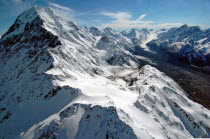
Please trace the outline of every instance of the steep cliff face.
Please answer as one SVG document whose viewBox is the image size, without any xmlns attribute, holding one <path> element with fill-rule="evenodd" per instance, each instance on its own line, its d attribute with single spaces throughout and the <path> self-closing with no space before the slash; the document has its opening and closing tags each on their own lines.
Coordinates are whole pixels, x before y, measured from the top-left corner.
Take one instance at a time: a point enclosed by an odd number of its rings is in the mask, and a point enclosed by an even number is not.
<svg viewBox="0 0 210 139">
<path fill-rule="evenodd" d="M 73 22 L 66 21 L 54 13 L 52 9 L 48 8 L 43 8 L 35 6 L 21 14 L 7 32 L 0 38 L 0 71 L 1 75 L 0 80 L 0 138 L 11 138 L 107 138 L 177 138 L 200 137 L 209 137 L 209 126 L 210 112 L 198 104 L 188 99 L 181 88 L 171 79 L 163 73 L 149 66 L 144 66 L 140 71 L 135 68 L 138 67 L 138 60 L 129 52 L 127 48 L 132 48 L 128 39 L 125 43 L 118 41 L 127 38 L 115 38 L 116 32 L 109 29 L 103 32 L 110 32 L 110 36 L 102 36 L 99 41 L 89 31 Z"/>
</svg>

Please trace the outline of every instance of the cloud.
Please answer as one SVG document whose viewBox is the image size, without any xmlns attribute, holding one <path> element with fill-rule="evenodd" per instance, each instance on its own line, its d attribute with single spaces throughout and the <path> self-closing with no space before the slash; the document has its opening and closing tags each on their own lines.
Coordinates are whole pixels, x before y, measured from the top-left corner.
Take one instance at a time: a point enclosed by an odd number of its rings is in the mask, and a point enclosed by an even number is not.
<svg viewBox="0 0 210 139">
<path fill-rule="evenodd" d="M 115 13 L 109 12 L 101 12 L 101 15 L 107 16 L 115 20 L 110 21 L 112 22 L 107 24 L 114 26 L 113 25 L 115 26 L 120 25 L 120 26 L 123 25 L 130 25 L 139 24 L 143 24 L 143 23 L 145 24 L 152 23 L 152 21 L 148 21 L 134 20 L 130 19 L 132 18 L 132 15 L 130 13 L 124 12 L 119 12 Z M 147 15 L 146 14 L 144 15 L 140 18 L 144 18 L 142 17 Z"/>
<path fill-rule="evenodd" d="M 154 29 L 163 28 L 168 28 L 172 27 L 179 26 L 183 25 L 183 23 L 164 23 L 158 24 L 154 22 L 156 21 L 147 21 L 141 20 L 148 14 L 143 14 L 141 15 L 136 19 L 135 20 L 131 18 L 133 17 L 132 14 L 125 12 L 115 12 L 117 13 L 111 12 L 101 12 L 100 14 L 104 16 L 106 16 L 111 18 L 114 19 L 109 22 L 101 25 L 100 28 L 110 27 L 116 29 L 122 29 L 139 28 L 150 28 Z"/>
<path fill-rule="evenodd" d="M 119 12 L 115 13 L 107 12 L 101 12 L 102 15 L 108 16 L 114 19 L 119 20 L 127 20 L 131 18 L 132 16 L 132 15 L 126 12 Z"/>
<path fill-rule="evenodd" d="M 71 8 L 59 5 L 59 4 L 49 2 L 48 4 L 53 7 L 59 9 L 66 11 L 72 12 L 73 10 Z"/>
<path fill-rule="evenodd" d="M 93 20 L 96 22 L 101 22 L 101 20 L 97 19 Z"/>
<path fill-rule="evenodd" d="M 210 28 L 210 25 L 197 25 L 204 29 L 206 29 Z M 192 26 L 193 26 L 193 25 L 189 25 Z M 194 25 L 194 26 L 195 26 L 196 25 Z"/>
<path fill-rule="evenodd" d="M 83 20 L 82 19 L 78 17 L 80 16 L 89 16 L 89 15 L 93 13 L 91 12 L 79 12 L 69 7 L 58 4 L 57 3 L 47 2 L 48 6 L 50 6 L 53 10 L 56 13 L 64 19 L 68 21 L 74 21 L 81 24 L 86 25 L 86 24 L 91 21 L 87 21 Z M 99 20 L 94 20 L 97 22 L 99 22 Z"/>
<path fill-rule="evenodd" d="M 67 7 L 54 3 L 48 2 L 48 5 L 59 15 L 63 18 L 67 20 L 71 20 L 74 19 L 74 10 L 69 7 Z"/>
<path fill-rule="evenodd" d="M 139 18 L 137 18 L 138 21 L 144 18 L 147 14 L 142 14 L 144 15 L 140 15 Z"/>
</svg>

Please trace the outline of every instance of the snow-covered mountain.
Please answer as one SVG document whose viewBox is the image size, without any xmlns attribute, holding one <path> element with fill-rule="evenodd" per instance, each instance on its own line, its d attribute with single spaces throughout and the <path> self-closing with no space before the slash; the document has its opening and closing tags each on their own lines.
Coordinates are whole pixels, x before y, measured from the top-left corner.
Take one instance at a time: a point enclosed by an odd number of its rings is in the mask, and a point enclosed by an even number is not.
<svg viewBox="0 0 210 139">
<path fill-rule="evenodd" d="M 89 33 L 93 35 L 96 39 L 96 43 L 97 41 L 98 45 L 104 45 L 111 46 L 117 49 L 112 49 L 113 52 L 117 53 L 117 55 L 114 55 L 118 57 L 121 52 L 121 55 L 128 55 L 124 53 L 129 53 L 130 56 L 134 58 L 131 59 L 135 59 L 135 57 L 131 54 L 133 54 L 138 51 L 135 50 L 140 48 L 139 45 L 137 47 L 135 43 L 133 43 L 131 39 L 126 37 L 121 34 L 121 32 L 117 31 L 114 30 L 109 27 L 106 28 L 102 30 L 97 29 L 99 28 L 94 27 L 90 27 L 88 30 Z M 125 52 L 128 51 L 130 52 Z M 102 46 L 98 46 L 100 47 Z"/>
<path fill-rule="evenodd" d="M 138 66 L 138 61 L 135 56 L 128 51 L 129 47 L 128 48 L 129 44 L 128 43 L 126 47 L 126 41 L 123 41 L 121 38 L 120 40 L 115 38 L 111 36 L 103 36 L 99 41 L 97 44 L 97 48 L 100 50 L 105 50 L 106 52 L 106 53 L 103 58 L 103 59 L 107 61 L 107 63 L 111 64 L 112 65 L 123 65 L 125 64 L 134 68 L 137 68 Z"/>
<path fill-rule="evenodd" d="M 107 40 L 112 40 L 112 46 L 115 46 L 115 48 L 122 48 L 127 51 L 128 51 L 132 54 L 137 55 L 141 55 L 141 50 L 143 47 L 145 41 L 149 39 L 149 36 L 154 34 L 150 33 L 153 31 L 145 28 L 141 29 L 142 30 L 136 29 L 132 29 L 129 31 L 124 31 L 120 32 L 112 29 L 109 27 L 106 28 L 102 30 L 97 29 L 99 28 L 93 27 L 91 27 L 86 30 L 95 37 L 97 41 L 95 41 L 101 44 L 103 41 L 103 46 L 104 44 L 109 42 L 109 44 L 107 44 L 105 45 L 110 45 L 110 42 L 111 41 L 105 41 L 104 42 L 105 38 L 110 38 Z M 119 51 L 118 54 L 120 54 Z M 123 51 L 122 54 L 124 53 Z M 113 49 L 112 51 L 114 51 Z"/>
<path fill-rule="evenodd" d="M 116 31 L 109 27 L 104 28 L 106 29 L 100 30 L 98 28 L 94 27 L 90 27 L 88 30 L 92 35 L 97 37 L 98 36 L 111 36 L 115 38 L 116 39 L 122 39 L 124 42 L 125 40 L 132 44 L 129 45 L 138 45 L 138 46 L 144 41 L 142 40 L 146 40 L 148 36 L 153 30 L 145 29 L 147 28 L 140 29 L 136 29 L 134 28 L 128 31 L 121 31 L 123 32 Z"/>
<path fill-rule="evenodd" d="M 73 22 L 66 21 L 60 17 L 50 8 L 43 8 L 35 6 L 21 14 L 0 40 L 0 71 L 1 75 L 0 80 L 0 138 L 7 138 L 80 138 L 162 138 L 179 138 L 202 137 L 210 137 L 210 114 L 209 110 L 198 104 L 190 100 L 182 89 L 169 77 L 151 66 L 147 65 L 138 70 L 138 61 L 129 50 L 133 48 L 128 38 L 123 36 L 108 28 L 104 30 L 107 35 L 103 36 L 95 32 L 95 36 L 86 28 L 80 26 Z"/>
<path fill-rule="evenodd" d="M 132 29 L 129 31 L 123 31 L 121 32 L 123 36 L 127 37 L 127 38 L 131 39 L 132 42 L 136 45 L 141 45 L 142 41 L 147 39 L 148 34 L 150 34 L 150 30 L 149 30 L 145 28 L 141 29 L 141 30 L 133 28 L 134 29 Z"/>
<path fill-rule="evenodd" d="M 89 31 L 93 36 L 105 36 L 105 33 L 104 32 L 99 30 L 99 29 L 95 27 L 91 27 L 90 26 Z"/>
<path fill-rule="evenodd" d="M 105 28 L 102 30 L 100 30 L 96 27 L 91 27 L 88 29 L 90 33 L 94 36 L 111 36 L 115 38 L 121 38 L 122 36 L 122 34 L 118 31 L 116 31 L 109 27 Z"/>
<path fill-rule="evenodd" d="M 186 62 L 194 65 L 203 67 L 204 66 L 209 66 L 210 64 L 210 31 L 208 30 L 201 30 L 200 27 L 196 26 L 190 26 L 184 25 L 178 28 L 172 28 L 158 35 L 158 39 L 152 41 L 147 44 L 152 50 L 157 51 L 164 51 L 173 55 L 174 55 L 179 58 Z"/>
</svg>

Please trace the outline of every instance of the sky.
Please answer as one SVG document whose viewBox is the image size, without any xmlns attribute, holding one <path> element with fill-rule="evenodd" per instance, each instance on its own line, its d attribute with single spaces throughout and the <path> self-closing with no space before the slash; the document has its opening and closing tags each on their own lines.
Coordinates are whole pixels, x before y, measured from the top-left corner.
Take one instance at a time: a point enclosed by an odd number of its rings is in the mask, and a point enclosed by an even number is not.
<svg viewBox="0 0 210 139">
<path fill-rule="evenodd" d="M 117 30 L 124 30 L 132 28 L 150 28 L 154 29 L 167 28 L 173 27 L 180 26 L 184 24 L 193 25 L 198 25 L 204 28 L 210 28 L 210 0 L 0 0 L 0 35 L 4 34 L 8 29 L 12 25 L 19 14 L 35 5 L 43 7 L 49 6 L 58 14 L 67 20 L 74 21 L 80 25 L 93 26 L 100 28 L 110 27 Z"/>
</svg>

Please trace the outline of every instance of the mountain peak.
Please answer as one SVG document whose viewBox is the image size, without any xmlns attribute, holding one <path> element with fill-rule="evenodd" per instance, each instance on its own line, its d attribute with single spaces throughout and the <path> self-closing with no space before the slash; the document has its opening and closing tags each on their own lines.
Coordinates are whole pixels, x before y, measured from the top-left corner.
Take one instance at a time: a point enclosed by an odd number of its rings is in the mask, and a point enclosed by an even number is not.
<svg viewBox="0 0 210 139">
<path fill-rule="evenodd" d="M 139 31 L 146 33 L 149 33 L 150 29 L 149 31 L 147 28 L 143 28 Z"/>
<path fill-rule="evenodd" d="M 26 24 L 31 22 L 36 18 L 39 16 L 38 11 L 38 9 L 42 9 L 41 8 L 37 6 L 34 6 L 29 9 L 20 14 L 17 19 L 16 19 L 14 23 L 9 29 L 2 37 L 3 40 L 4 38 L 9 37 L 23 33 L 25 28 Z"/>
<path fill-rule="evenodd" d="M 105 34 L 110 36 L 117 37 L 121 37 L 121 34 L 117 31 L 116 31 L 109 27 L 106 27 L 103 31 Z"/>
<path fill-rule="evenodd" d="M 112 30 L 112 28 L 111 27 L 107 27 L 104 29 L 108 30 Z"/>
<path fill-rule="evenodd" d="M 53 10 L 53 9 L 49 7 L 45 7 L 43 8 L 35 5 L 18 16 L 18 20 L 22 21 L 24 23 L 29 22 L 36 18 L 38 15 L 42 20 L 46 20 L 44 21 L 48 20 L 49 21 L 50 19 L 49 18 L 59 17 Z"/>
<path fill-rule="evenodd" d="M 113 31 L 111 27 L 107 27 L 103 30 L 106 31 Z"/>
<path fill-rule="evenodd" d="M 27 21 L 34 19 L 37 15 L 38 17 L 38 9 L 39 9 L 41 8 L 37 6 L 33 6 L 33 7 L 27 10 L 21 14 L 19 15 L 17 19 L 23 22 L 24 23 L 29 22 Z"/>
<path fill-rule="evenodd" d="M 59 22 L 64 22 L 64 19 L 63 19 L 56 14 L 50 7 L 46 7 L 44 8 L 34 5 L 36 6 L 34 6 L 20 14 L 17 19 L 16 19 L 14 23 L 9 29 L 2 37 L 2 39 L 16 35 L 18 35 L 24 32 L 27 26 L 36 20 L 36 22 L 38 22 L 44 25 L 44 26 L 49 28 L 49 27 L 58 23 Z M 59 24 L 62 25 L 62 23 Z"/>
<path fill-rule="evenodd" d="M 105 34 L 97 28 L 95 27 L 90 27 L 89 30 L 92 35 L 97 36 L 103 36 Z"/>
<path fill-rule="evenodd" d="M 132 28 L 131 31 L 137 31 L 137 29 L 136 28 Z"/>
<path fill-rule="evenodd" d="M 188 25 L 186 24 L 185 24 L 180 27 L 178 28 L 181 29 L 188 29 Z"/>
</svg>

